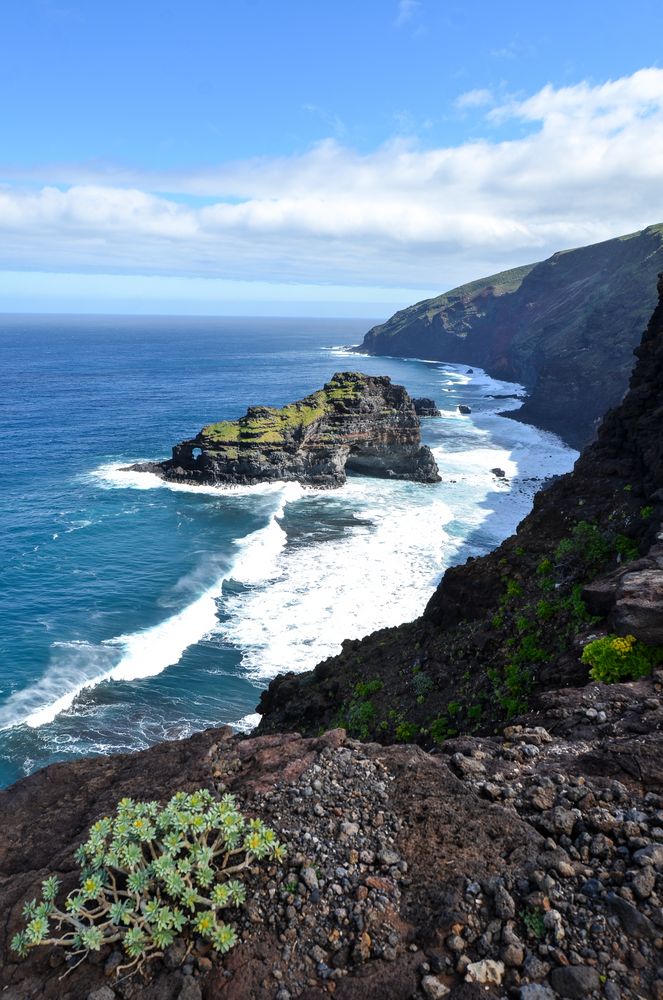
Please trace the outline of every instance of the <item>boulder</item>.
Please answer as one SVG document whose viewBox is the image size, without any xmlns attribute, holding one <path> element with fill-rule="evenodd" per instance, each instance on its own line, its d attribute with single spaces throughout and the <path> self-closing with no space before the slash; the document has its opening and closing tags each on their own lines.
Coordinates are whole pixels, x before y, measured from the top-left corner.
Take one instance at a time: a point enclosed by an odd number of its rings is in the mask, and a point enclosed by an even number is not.
<svg viewBox="0 0 663 1000">
<path fill-rule="evenodd" d="M 427 397 L 420 397 L 411 399 L 418 417 L 435 417 L 439 416 L 439 410 L 435 400 Z"/>
<path fill-rule="evenodd" d="M 625 573 L 618 582 L 614 607 L 611 616 L 611 625 L 619 634 L 630 634 L 650 645 L 663 644 L 663 570 L 652 568 L 634 572 Z"/>
</svg>

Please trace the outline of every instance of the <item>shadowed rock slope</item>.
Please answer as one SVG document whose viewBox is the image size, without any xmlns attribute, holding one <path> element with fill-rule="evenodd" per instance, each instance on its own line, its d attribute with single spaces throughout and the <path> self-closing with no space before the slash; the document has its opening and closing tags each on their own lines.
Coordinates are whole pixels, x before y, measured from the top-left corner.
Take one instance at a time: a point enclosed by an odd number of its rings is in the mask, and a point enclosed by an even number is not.
<svg viewBox="0 0 663 1000">
<path fill-rule="evenodd" d="M 402 386 L 392 384 L 389 378 L 345 372 L 336 374 L 322 389 L 303 399 L 280 408 L 252 406 L 240 420 L 219 422 L 204 427 L 196 437 L 175 446 L 170 461 L 133 465 L 132 470 L 153 472 L 170 481 L 212 485 L 251 484 L 266 481 L 294 481 L 317 487 L 339 487 L 346 481 L 346 470 L 371 476 L 411 480 L 428 483 L 439 481 L 438 470 L 430 448 L 421 445 L 419 420 L 415 403 Z M 420 407 L 433 401 L 415 401 Z"/>
<path fill-rule="evenodd" d="M 663 613 L 663 546 L 659 540 L 663 510 L 663 278 L 659 278 L 660 300 L 641 343 L 629 393 L 622 404 L 605 417 L 596 442 L 581 455 L 572 473 L 560 478 L 536 496 L 532 512 L 495 552 L 448 570 L 419 620 L 344 644 L 343 652 L 304 674 L 287 674 L 276 678 L 262 696 L 260 732 L 290 729 L 315 734 L 322 726 L 345 725 L 352 734 L 386 743 L 407 740 L 429 747 L 458 732 L 487 732 L 535 704 L 538 691 L 587 681 L 587 668 L 578 657 L 589 636 L 614 628 L 652 644 L 660 644 Z"/>
<path fill-rule="evenodd" d="M 558 433 L 575 447 L 582 447 L 594 436 L 599 420 L 609 408 L 621 401 L 631 369 L 631 355 L 657 299 L 654 292 L 656 275 L 663 267 L 663 225 L 653 225 L 638 233 L 586 247 L 556 253 L 546 261 L 517 268 L 463 285 L 449 292 L 399 311 L 389 321 L 370 330 L 357 350 L 374 355 L 408 356 L 479 365 L 498 377 L 522 382 L 531 393 L 522 408 L 509 416 Z"/>
</svg>

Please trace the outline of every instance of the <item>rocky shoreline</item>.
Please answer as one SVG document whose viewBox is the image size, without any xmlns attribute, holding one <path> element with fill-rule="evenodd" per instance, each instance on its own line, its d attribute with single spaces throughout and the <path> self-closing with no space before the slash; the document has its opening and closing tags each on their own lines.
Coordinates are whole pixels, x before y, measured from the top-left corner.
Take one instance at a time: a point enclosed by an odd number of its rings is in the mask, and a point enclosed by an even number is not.
<svg viewBox="0 0 663 1000">
<path fill-rule="evenodd" d="M 482 366 L 490 376 L 524 384 L 529 394 L 521 408 L 504 415 L 556 433 L 574 448 L 581 448 L 594 438 L 599 422 L 609 408 L 620 403 L 632 368 L 632 352 L 656 302 L 655 285 L 657 273 L 663 268 L 663 225 L 657 224 L 636 233 L 584 247 L 563 251 L 542 262 L 530 264 L 471 282 L 397 312 L 389 320 L 369 330 L 355 351 L 376 356 L 412 357 Z"/>
<path fill-rule="evenodd" d="M 637 352 L 638 361 L 626 399 L 605 418 L 596 443 L 584 452 L 573 471 L 538 495 L 533 512 L 496 552 L 448 571 L 420 620 L 355 641 L 310 673 L 278 677 L 262 698 L 263 720 L 258 734 L 241 738 L 225 727 L 138 753 L 52 765 L 0 793 L 0 987 L 7 1000 L 58 998 L 62 1000 L 319 1000 L 332 994 L 342 1000 L 557 1000 L 663 1000 L 663 650 L 659 649 L 663 612 L 663 274 L 657 307 Z M 249 876 L 247 898 L 234 919 L 240 943 L 220 962 L 201 938 L 176 942 L 151 964 L 149 979 L 116 977 L 120 956 L 110 945 L 71 970 L 60 950 L 37 949 L 22 962 L 8 949 L 25 903 L 51 873 L 61 876 L 65 892 L 78 878 L 73 854 L 92 824 L 124 796 L 159 800 L 200 787 L 235 794 L 243 811 L 267 821 L 289 850 L 285 862 Z M 608 685 L 589 679 L 583 651 L 613 631 L 654 654 L 647 677 Z"/>
<path fill-rule="evenodd" d="M 335 373 L 322 390 L 282 408 L 252 406 L 238 421 L 225 421 L 205 426 L 195 438 L 177 444 L 169 461 L 132 465 L 129 471 L 151 472 L 170 482 L 204 485 L 246 485 L 274 481 L 294 481 L 319 488 L 333 488 L 344 485 L 348 471 L 381 478 L 404 479 L 424 483 L 438 482 L 440 477 L 431 450 L 421 443 L 419 416 L 437 416 L 435 401 L 428 399 L 412 400 L 403 386 L 393 385 L 387 376 L 369 376 L 354 372 Z"/>
</svg>

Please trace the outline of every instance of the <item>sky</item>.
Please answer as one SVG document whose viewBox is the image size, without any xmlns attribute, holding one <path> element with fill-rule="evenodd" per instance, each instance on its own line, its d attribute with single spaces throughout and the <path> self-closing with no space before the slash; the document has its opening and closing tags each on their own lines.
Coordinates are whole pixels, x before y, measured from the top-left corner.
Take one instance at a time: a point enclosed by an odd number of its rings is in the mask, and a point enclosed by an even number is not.
<svg viewBox="0 0 663 1000">
<path fill-rule="evenodd" d="M 385 317 L 403 306 L 503 269 L 663 222 L 663 8 L 659 0 L 553 0 L 501 0 L 186 0 L 1 0 L 0 39 L 0 311 L 282 315 Z"/>
</svg>

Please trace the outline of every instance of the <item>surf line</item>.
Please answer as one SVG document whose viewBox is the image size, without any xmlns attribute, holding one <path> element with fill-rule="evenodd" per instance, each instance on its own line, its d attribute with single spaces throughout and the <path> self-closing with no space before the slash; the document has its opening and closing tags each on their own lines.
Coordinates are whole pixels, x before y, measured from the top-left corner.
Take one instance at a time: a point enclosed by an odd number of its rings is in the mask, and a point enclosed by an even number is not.
<svg viewBox="0 0 663 1000">
<path fill-rule="evenodd" d="M 283 518 L 287 504 L 299 498 L 303 492 L 297 483 L 284 483 L 278 493 L 278 501 L 266 525 L 235 541 L 238 552 L 228 569 L 198 597 L 183 609 L 157 625 L 102 641 L 99 645 L 82 642 L 58 643 L 59 647 L 71 650 L 69 672 L 66 665 L 55 665 L 32 687 L 15 692 L 0 709 L 0 731 L 21 725 L 36 728 L 50 723 L 62 712 L 70 708 L 80 694 L 108 681 L 130 681 L 158 675 L 165 669 L 178 663 L 186 649 L 200 641 L 213 630 L 217 622 L 217 601 L 222 595 L 223 583 L 231 579 L 244 584 L 257 584 L 275 572 L 277 560 L 287 541 L 285 533 L 279 522 Z M 94 672 L 94 661 L 107 660 L 114 647 L 120 647 L 123 655 L 115 665 Z"/>
</svg>

